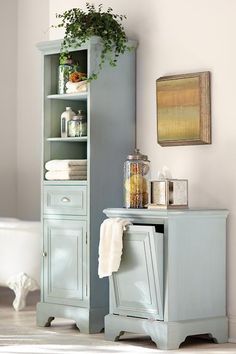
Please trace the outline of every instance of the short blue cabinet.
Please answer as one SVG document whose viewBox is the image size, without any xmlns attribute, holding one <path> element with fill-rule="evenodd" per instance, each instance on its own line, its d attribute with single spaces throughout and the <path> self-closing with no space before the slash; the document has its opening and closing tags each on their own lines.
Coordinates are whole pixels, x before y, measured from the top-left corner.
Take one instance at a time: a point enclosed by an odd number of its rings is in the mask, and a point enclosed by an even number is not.
<svg viewBox="0 0 236 354">
<path fill-rule="evenodd" d="M 43 80 L 42 115 L 43 124 L 42 169 L 42 208 L 41 212 L 43 225 L 42 240 L 42 265 L 41 300 L 37 307 L 37 325 L 42 326 L 48 326 L 55 317 L 74 319 L 78 328 L 84 333 L 99 333 L 104 327 L 104 317 L 108 312 L 109 292 L 107 279 L 98 279 L 98 250 L 100 225 L 104 219 L 103 209 L 110 205 L 114 207 L 122 206 L 122 168 L 128 151 L 133 151 L 135 143 L 135 49 L 126 52 L 120 56 L 115 69 L 106 62 L 98 78 L 87 85 L 87 92 L 57 94 L 58 70 L 60 56 L 61 40 L 57 40 L 37 44 L 42 54 Z M 45 163 L 51 160 L 82 160 L 83 166 L 87 166 L 85 180 L 78 179 L 60 180 L 45 180 Z M 90 75 L 99 69 L 97 59 L 101 53 L 102 43 L 99 37 L 93 37 L 80 47 L 71 49 L 70 53 L 75 63 L 79 63 L 80 70 Z M 79 137 L 61 137 L 60 127 L 61 115 L 67 107 L 71 107 L 76 114 L 80 110 L 84 111 L 87 117 L 87 136 Z M 131 47 L 135 48 L 137 44 L 133 41 L 129 41 Z"/>
<path fill-rule="evenodd" d="M 105 318 L 105 337 L 109 340 L 117 340 L 123 332 L 146 334 L 150 336 L 160 349 L 177 349 L 188 335 L 207 334 L 219 343 L 227 342 L 228 336 L 228 320 L 226 314 L 226 219 L 228 214 L 227 210 L 160 210 L 110 209 L 105 209 L 104 213 L 109 217 L 116 217 L 128 219 L 133 223 L 123 234 L 123 252 L 119 270 L 110 276 L 110 313 Z"/>
</svg>

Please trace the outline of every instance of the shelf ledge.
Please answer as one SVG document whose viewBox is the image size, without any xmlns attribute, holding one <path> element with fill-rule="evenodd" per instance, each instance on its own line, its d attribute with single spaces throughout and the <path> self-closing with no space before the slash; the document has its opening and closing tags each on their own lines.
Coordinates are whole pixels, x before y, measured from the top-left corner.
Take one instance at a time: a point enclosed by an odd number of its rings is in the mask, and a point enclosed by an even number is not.
<svg viewBox="0 0 236 354">
<path fill-rule="evenodd" d="M 62 94 L 56 94 L 48 95 L 47 98 L 50 99 L 68 100 L 87 100 L 88 92 L 80 92 L 82 93 Z"/>
<path fill-rule="evenodd" d="M 44 178 L 43 183 L 43 185 L 47 186 L 48 185 L 60 185 L 58 186 L 65 185 L 86 185 L 88 184 L 88 180 L 45 180 Z"/>
<path fill-rule="evenodd" d="M 85 137 L 69 137 L 65 138 L 57 137 L 48 138 L 46 139 L 47 141 L 56 142 L 86 142 L 87 140 L 87 136 L 83 136 Z"/>
</svg>

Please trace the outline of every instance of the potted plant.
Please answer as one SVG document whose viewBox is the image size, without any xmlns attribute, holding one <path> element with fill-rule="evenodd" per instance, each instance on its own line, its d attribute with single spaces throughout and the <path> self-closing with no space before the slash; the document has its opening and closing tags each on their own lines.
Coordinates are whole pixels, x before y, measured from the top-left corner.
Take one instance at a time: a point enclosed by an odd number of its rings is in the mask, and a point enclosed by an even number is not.
<svg viewBox="0 0 236 354">
<path fill-rule="evenodd" d="M 67 56 L 70 48 L 75 48 L 82 45 L 84 43 L 92 36 L 98 36 L 101 38 L 102 48 L 97 72 L 92 73 L 88 79 L 90 81 L 97 78 L 98 74 L 102 68 L 104 63 L 108 59 L 111 66 L 116 66 L 119 55 L 124 53 L 127 50 L 131 50 L 132 48 L 128 46 L 128 44 L 122 21 L 127 17 L 124 15 L 118 15 L 113 13 L 113 10 L 110 6 L 107 11 L 102 11 L 102 4 L 98 5 L 98 11 L 93 4 L 86 3 L 86 12 L 79 8 L 74 8 L 66 11 L 61 14 L 56 14 L 56 18 L 60 19 L 60 23 L 52 27 L 57 28 L 63 27 L 65 29 L 65 33 L 61 48 L 61 59 Z"/>
</svg>

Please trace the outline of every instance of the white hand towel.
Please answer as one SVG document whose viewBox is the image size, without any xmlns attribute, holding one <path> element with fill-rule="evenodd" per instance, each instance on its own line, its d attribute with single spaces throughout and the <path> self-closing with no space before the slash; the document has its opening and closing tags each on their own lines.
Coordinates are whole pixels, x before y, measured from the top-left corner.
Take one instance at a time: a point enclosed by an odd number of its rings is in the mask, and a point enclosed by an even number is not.
<svg viewBox="0 0 236 354">
<path fill-rule="evenodd" d="M 85 177 L 87 177 L 87 170 L 82 171 L 72 170 L 51 170 L 46 172 L 46 175 L 51 177 L 68 178 L 76 176 Z"/>
<path fill-rule="evenodd" d="M 53 172 L 57 171 L 55 172 L 62 171 L 77 172 L 86 172 L 87 170 L 87 165 L 84 165 L 80 166 L 71 166 L 67 168 L 63 169 L 54 169 L 56 168 L 50 169 L 46 169 L 49 171 L 55 171 Z"/>
<path fill-rule="evenodd" d="M 63 159 L 65 160 L 51 160 L 47 162 L 46 161 L 45 168 L 48 170 L 64 170 L 69 168 L 73 166 L 83 166 L 87 165 L 87 160 L 85 159 L 79 159 L 69 160 Z"/>
<path fill-rule="evenodd" d="M 86 180 L 87 178 L 87 172 L 78 172 L 74 171 L 72 172 L 68 171 L 64 170 L 66 171 L 50 171 L 46 172 L 45 177 L 46 180 Z"/>
<path fill-rule="evenodd" d="M 123 246 L 123 232 L 126 226 L 131 224 L 130 220 L 118 218 L 111 218 L 106 220 L 101 224 L 100 231 L 99 256 L 98 274 L 101 279 L 106 276 L 110 276 L 111 274 L 119 269 L 121 258 Z"/>
</svg>

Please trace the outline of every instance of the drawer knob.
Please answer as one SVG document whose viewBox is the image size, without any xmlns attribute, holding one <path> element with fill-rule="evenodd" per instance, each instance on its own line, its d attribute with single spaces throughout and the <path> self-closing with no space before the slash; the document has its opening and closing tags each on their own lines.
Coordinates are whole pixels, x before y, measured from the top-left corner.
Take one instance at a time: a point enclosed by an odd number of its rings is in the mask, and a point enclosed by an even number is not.
<svg viewBox="0 0 236 354">
<path fill-rule="evenodd" d="M 44 251 L 42 254 L 43 257 L 46 257 L 47 255 L 46 251 L 45 253 Z"/>
<path fill-rule="evenodd" d="M 61 200 L 61 202 L 66 203 L 70 202 L 70 199 L 67 197 L 62 197 Z"/>
</svg>

